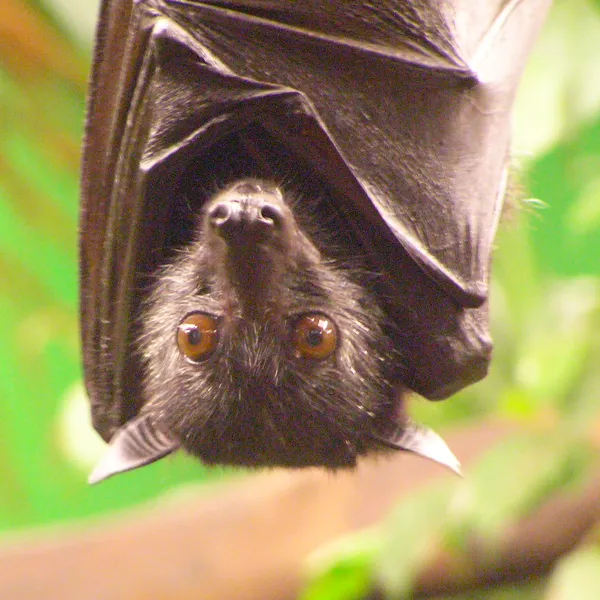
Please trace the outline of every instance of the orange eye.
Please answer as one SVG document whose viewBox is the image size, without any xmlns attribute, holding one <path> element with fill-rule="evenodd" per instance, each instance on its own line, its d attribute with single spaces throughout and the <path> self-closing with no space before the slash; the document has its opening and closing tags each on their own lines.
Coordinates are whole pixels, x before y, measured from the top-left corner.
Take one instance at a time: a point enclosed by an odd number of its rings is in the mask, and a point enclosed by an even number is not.
<svg viewBox="0 0 600 600">
<path fill-rule="evenodd" d="M 219 335 L 217 319 L 204 313 L 192 313 L 185 318 L 178 327 L 177 334 L 177 342 L 179 349 L 185 357 L 193 361 L 200 361 L 208 357 L 216 347 Z"/>
<path fill-rule="evenodd" d="M 337 344 L 337 333 L 336 328 L 332 320 L 325 315 L 318 313 L 303 315 L 296 321 L 293 333 L 293 342 L 296 356 L 320 360 L 327 358 L 335 351 Z"/>
</svg>

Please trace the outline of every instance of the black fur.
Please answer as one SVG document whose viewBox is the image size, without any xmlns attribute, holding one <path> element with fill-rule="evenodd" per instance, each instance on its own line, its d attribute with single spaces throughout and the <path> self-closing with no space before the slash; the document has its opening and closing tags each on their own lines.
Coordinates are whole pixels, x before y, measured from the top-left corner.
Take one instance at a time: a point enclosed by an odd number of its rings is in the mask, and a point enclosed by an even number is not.
<svg viewBox="0 0 600 600">
<path fill-rule="evenodd" d="M 319 205 L 319 220 L 327 221 L 327 235 L 321 235 L 304 208 L 311 202 L 294 202 L 277 185 L 249 179 L 243 184 L 262 188 L 259 195 L 278 205 L 283 215 L 282 229 L 261 241 L 246 230 L 235 239 L 226 241 L 212 230 L 207 214 L 219 199 L 228 196 L 239 182 L 229 187 L 206 205 L 195 241 L 161 271 L 141 317 L 142 334 L 139 347 L 146 370 L 143 413 L 149 413 L 158 426 L 179 441 L 183 449 L 205 462 L 251 466 L 265 465 L 298 467 L 321 465 L 331 468 L 354 466 L 357 457 L 380 446 L 374 438 L 397 424 L 402 389 L 396 378 L 401 360 L 394 350 L 384 312 L 371 288 L 374 278 L 355 256 L 357 244 L 348 247 L 344 225 L 330 226 L 336 215 L 324 213 L 324 207 Z M 338 346 L 332 356 L 320 361 L 295 356 L 290 332 L 299 315 L 321 312 L 334 321 L 338 334 Z M 185 316 L 198 310 L 219 318 L 221 335 L 216 350 L 204 361 L 193 363 L 180 354 L 176 339 L 177 326 Z M 352 257 L 353 268 L 348 268 L 348 257 Z M 331 237 L 336 228 L 341 235 Z"/>
</svg>

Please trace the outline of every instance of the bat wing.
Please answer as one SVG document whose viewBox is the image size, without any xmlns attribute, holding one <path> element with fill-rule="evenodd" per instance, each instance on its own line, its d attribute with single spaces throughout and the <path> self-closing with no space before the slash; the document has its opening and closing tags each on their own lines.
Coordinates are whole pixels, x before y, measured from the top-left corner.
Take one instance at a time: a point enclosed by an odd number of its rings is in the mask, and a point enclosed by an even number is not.
<svg viewBox="0 0 600 600">
<path fill-rule="evenodd" d="M 93 406 L 94 424 L 105 438 L 138 411 L 140 368 L 132 342 L 148 276 L 164 256 L 164 249 L 185 239 L 186 226 L 174 199 L 191 196 L 179 193 L 184 179 L 188 191 L 215 174 L 225 178 L 240 169 L 282 176 L 302 163 L 332 189 L 339 209 L 388 278 L 391 310 L 405 336 L 404 350 L 411 387 L 431 398 L 443 397 L 484 376 L 490 353 L 486 305 L 491 248 L 504 195 L 510 130 L 510 109 L 524 61 L 550 0 L 444 0 L 381 0 L 377 2 L 296 0 L 104 0 L 93 71 L 83 163 L 81 235 L 82 319 L 85 376 Z"/>
</svg>

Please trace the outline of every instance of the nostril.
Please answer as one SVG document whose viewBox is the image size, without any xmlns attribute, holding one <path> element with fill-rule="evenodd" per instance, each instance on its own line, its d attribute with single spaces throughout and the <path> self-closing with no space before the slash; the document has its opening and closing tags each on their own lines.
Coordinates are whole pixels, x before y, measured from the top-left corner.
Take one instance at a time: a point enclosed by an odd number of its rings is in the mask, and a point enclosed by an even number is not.
<svg viewBox="0 0 600 600">
<path fill-rule="evenodd" d="M 282 210 L 279 207 L 272 204 L 264 204 L 260 209 L 260 216 L 263 221 L 277 228 L 281 228 L 283 223 L 284 217 Z"/>
<path fill-rule="evenodd" d="M 225 203 L 219 203 L 210 209 L 208 217 L 210 222 L 212 226 L 218 228 L 222 226 L 227 222 L 231 215 L 231 210 L 229 205 Z"/>
<path fill-rule="evenodd" d="M 285 217 L 282 207 L 263 198 L 252 199 L 235 197 L 231 198 L 224 198 L 207 209 L 206 224 L 215 234 L 229 242 L 239 238 L 251 236 L 258 236 L 266 239 L 277 232 L 282 231 Z"/>
</svg>

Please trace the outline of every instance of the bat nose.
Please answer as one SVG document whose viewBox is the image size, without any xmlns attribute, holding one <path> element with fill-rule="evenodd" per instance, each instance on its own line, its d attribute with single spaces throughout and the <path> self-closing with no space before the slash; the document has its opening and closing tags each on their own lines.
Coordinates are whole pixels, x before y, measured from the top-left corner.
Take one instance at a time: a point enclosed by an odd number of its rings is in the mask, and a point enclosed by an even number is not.
<svg viewBox="0 0 600 600">
<path fill-rule="evenodd" d="M 260 197 L 244 198 L 234 196 L 221 200 L 208 209 L 208 221 L 213 230 L 226 240 L 244 233 L 253 235 L 258 234 L 267 237 L 282 229 L 284 221 L 284 214 L 282 208 L 276 204 Z"/>
</svg>

